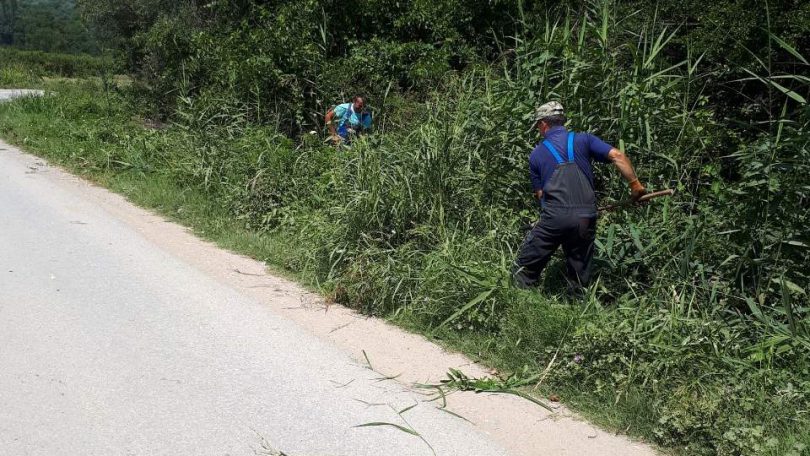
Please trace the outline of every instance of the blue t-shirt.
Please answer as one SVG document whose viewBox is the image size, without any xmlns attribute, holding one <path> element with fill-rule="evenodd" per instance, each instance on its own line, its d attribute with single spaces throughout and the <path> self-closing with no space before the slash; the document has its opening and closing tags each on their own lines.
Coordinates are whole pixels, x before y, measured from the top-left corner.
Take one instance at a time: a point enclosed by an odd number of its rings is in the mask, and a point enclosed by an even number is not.
<svg viewBox="0 0 810 456">
<path fill-rule="evenodd" d="M 593 187 L 593 173 L 591 165 L 592 160 L 603 163 L 609 163 L 608 153 L 613 147 L 596 136 L 589 133 L 576 133 L 574 143 L 574 154 L 575 162 Z M 557 162 L 541 141 L 530 154 L 529 159 L 530 178 L 534 191 L 542 190 L 557 166 Z M 545 137 L 557 150 L 563 159 L 567 159 L 567 130 L 562 125 L 546 131 Z"/>
<path fill-rule="evenodd" d="M 354 111 L 352 102 L 337 105 L 334 109 L 334 113 L 337 120 L 337 125 L 339 129 L 348 123 L 350 128 L 357 129 L 361 124 L 364 129 L 369 129 L 371 126 L 371 117 L 370 113 L 359 113 Z"/>
</svg>

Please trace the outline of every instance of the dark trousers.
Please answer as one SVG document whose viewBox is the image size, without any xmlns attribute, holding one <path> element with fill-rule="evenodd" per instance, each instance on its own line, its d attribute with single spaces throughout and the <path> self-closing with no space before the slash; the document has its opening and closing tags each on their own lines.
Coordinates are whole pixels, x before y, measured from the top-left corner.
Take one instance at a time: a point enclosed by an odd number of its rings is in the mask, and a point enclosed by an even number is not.
<svg viewBox="0 0 810 456">
<path fill-rule="evenodd" d="M 516 260 L 514 277 L 518 286 L 525 288 L 538 286 L 541 273 L 558 247 L 562 245 L 566 260 L 566 277 L 570 288 L 578 289 L 588 285 L 590 278 L 596 228 L 596 213 L 584 213 L 574 209 L 558 209 L 549 212 L 544 211 L 540 220 L 526 236 L 521 246 Z"/>
</svg>

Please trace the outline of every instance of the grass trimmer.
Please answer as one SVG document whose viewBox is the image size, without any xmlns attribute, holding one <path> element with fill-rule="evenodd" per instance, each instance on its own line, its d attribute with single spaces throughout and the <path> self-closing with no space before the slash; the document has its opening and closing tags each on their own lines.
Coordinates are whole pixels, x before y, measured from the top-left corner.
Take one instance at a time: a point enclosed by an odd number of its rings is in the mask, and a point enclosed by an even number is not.
<svg viewBox="0 0 810 456">
<path fill-rule="evenodd" d="M 610 211 L 625 207 L 636 205 L 640 203 L 644 203 L 656 198 L 673 195 L 676 192 L 672 189 L 668 189 L 650 193 L 643 196 L 636 201 L 629 199 L 613 204 L 601 207 L 597 210 L 600 212 Z"/>
</svg>

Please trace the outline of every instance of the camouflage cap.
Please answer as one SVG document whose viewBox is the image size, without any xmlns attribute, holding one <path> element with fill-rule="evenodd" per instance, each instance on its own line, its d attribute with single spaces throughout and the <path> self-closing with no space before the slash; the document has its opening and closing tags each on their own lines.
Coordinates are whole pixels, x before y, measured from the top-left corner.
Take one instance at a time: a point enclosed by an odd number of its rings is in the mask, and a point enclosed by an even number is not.
<svg viewBox="0 0 810 456">
<path fill-rule="evenodd" d="M 559 115 L 564 115 L 564 111 L 563 107 L 559 102 L 555 101 L 550 101 L 538 107 L 535 111 L 535 121 L 538 121 L 548 117 Z"/>
</svg>

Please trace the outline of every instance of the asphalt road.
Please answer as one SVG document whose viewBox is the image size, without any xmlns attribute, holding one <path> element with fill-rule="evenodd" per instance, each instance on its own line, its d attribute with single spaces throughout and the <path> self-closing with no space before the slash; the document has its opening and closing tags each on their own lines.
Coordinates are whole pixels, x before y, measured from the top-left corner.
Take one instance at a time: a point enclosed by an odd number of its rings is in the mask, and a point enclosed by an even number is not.
<svg viewBox="0 0 810 456">
<path fill-rule="evenodd" d="M 393 380 L 385 380 L 341 350 L 273 312 L 267 304 L 213 279 L 141 236 L 137 230 L 65 185 L 54 170 L 0 142 L 0 455 L 233 455 L 274 454 L 271 448 L 292 455 L 432 455 L 498 455 L 507 453 L 468 422 L 444 412 Z M 370 422 L 394 423 L 417 431 L 424 439 L 390 426 L 355 427 Z M 417 405 L 400 415 L 396 412 Z"/>
</svg>

